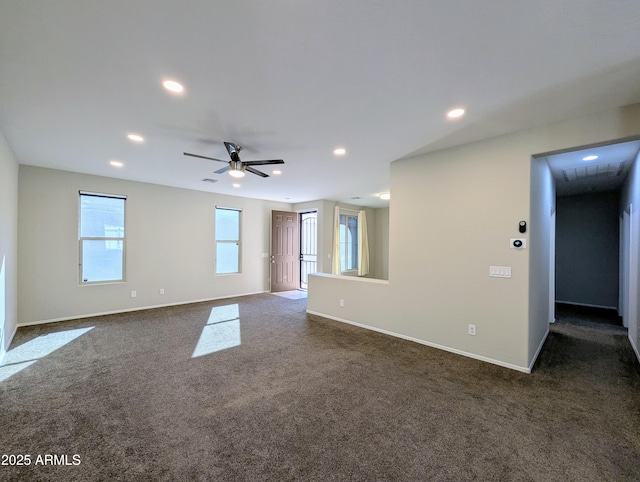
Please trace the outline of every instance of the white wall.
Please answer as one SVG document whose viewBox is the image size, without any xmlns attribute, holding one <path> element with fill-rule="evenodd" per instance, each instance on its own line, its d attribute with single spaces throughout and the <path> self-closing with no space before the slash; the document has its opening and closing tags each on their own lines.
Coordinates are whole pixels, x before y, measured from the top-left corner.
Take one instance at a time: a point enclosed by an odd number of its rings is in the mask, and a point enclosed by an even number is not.
<svg viewBox="0 0 640 482">
<path fill-rule="evenodd" d="M 635 105 L 448 149 L 392 163 L 391 170 L 389 284 L 376 287 L 376 296 L 363 297 L 369 287 L 355 280 L 351 283 L 324 277 L 316 277 L 310 281 L 308 308 L 313 313 L 357 323 L 522 371 L 530 371 L 546 335 L 549 321 L 550 212 L 553 207 L 554 188 L 548 167 L 531 160 L 533 155 L 640 134 L 640 106 Z M 509 238 L 521 237 L 517 223 L 521 220 L 529 221 L 528 248 L 523 250 L 510 249 Z M 489 265 L 512 267 L 512 279 L 502 279 L 489 277 Z M 468 324 L 476 324 L 477 336 L 467 335 Z M 338 306 L 337 295 L 344 299 L 349 311 Z"/>
<path fill-rule="evenodd" d="M 553 212 L 555 220 L 556 202 L 556 196 L 555 183 L 549 166 L 545 159 L 532 158 L 531 162 L 530 219 L 528 224 L 529 258 L 528 328 L 527 363 L 532 366 L 540 351 L 549 331 L 549 322 L 554 321 L 555 293 L 554 284 L 551 280 L 552 246 L 551 236 L 555 233 L 551 221 Z"/>
<path fill-rule="evenodd" d="M 376 226 L 375 224 L 375 269 L 374 278 L 384 280 L 388 280 L 389 274 L 388 270 L 389 264 L 389 208 L 378 208 L 375 211 Z"/>
<path fill-rule="evenodd" d="M 20 324 L 56 320 L 95 314 L 269 291 L 270 259 L 261 255 L 269 252 L 271 209 L 291 210 L 291 205 L 95 176 L 21 165 L 19 171 L 19 195 L 18 314 Z M 126 195 L 126 282 L 120 283 L 80 286 L 78 280 L 78 194 L 79 190 Z M 214 209 L 216 205 L 242 209 L 242 274 L 215 276 L 214 271 Z M 138 293 L 136 299 L 129 296 L 132 289 Z M 160 287 L 166 291 L 164 295 L 159 294 Z"/>
<path fill-rule="evenodd" d="M 2 132 L 0 132 L 0 364 L 17 328 L 17 275 L 18 255 L 17 251 L 18 239 L 18 164 Z"/>
<path fill-rule="evenodd" d="M 640 220 L 638 214 L 640 210 L 640 154 L 634 162 L 628 175 L 621 196 L 621 212 L 631 203 L 633 206 L 635 217 L 633 225 L 635 231 L 630 235 L 637 240 L 640 239 Z M 628 335 L 634 349 L 639 360 L 640 360 L 640 330 L 638 330 L 637 321 L 640 317 L 638 310 L 640 307 L 640 291 L 629 295 L 635 297 L 635 303 L 631 303 L 630 306 L 636 306 L 636 312 L 628 318 L 634 322 L 628 324 Z M 640 286 L 640 280 L 637 280 L 636 286 Z M 636 269 L 635 272 L 640 274 L 640 269 Z"/>
</svg>

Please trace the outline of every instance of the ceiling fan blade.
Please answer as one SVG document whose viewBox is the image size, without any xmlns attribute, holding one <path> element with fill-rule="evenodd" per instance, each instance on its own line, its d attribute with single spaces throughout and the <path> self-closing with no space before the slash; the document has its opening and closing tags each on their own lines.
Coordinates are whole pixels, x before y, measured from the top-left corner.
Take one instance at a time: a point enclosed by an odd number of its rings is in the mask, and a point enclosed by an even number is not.
<svg viewBox="0 0 640 482">
<path fill-rule="evenodd" d="M 228 166 L 224 167 L 215 171 L 214 172 L 214 173 L 219 174 L 221 174 L 228 171 L 230 168 L 231 167 Z"/>
<path fill-rule="evenodd" d="M 224 141 L 225 148 L 226 148 L 230 156 L 233 157 L 232 153 L 234 152 L 238 153 L 241 150 L 240 147 L 233 143 L 228 142 Z"/>
<path fill-rule="evenodd" d="M 269 165 L 280 164 L 284 164 L 284 160 L 257 160 L 253 161 L 243 161 L 244 166 L 259 165 Z"/>
<path fill-rule="evenodd" d="M 197 158 L 201 158 L 203 159 L 216 161 L 221 162 L 228 163 L 228 161 L 226 161 L 210 157 L 200 155 L 184 152 L 182 153 L 186 156 L 188 156 Z"/>
<path fill-rule="evenodd" d="M 259 176 L 263 177 L 265 178 L 270 176 L 267 174 L 258 170 L 248 166 L 247 167 L 245 162 L 245 167 L 246 171 L 250 172 Z"/>
</svg>

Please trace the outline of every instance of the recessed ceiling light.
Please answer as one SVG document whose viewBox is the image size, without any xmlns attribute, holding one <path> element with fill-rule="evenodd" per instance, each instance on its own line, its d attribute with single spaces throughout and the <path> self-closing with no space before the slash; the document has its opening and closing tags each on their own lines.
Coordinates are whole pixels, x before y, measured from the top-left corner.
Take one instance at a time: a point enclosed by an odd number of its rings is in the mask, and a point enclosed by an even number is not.
<svg viewBox="0 0 640 482">
<path fill-rule="evenodd" d="M 235 188 L 239 188 L 241 185 L 238 183 L 234 183 L 231 185 Z"/>
<path fill-rule="evenodd" d="M 342 156 L 346 154 L 346 149 L 342 148 L 337 148 L 332 152 L 337 156 Z"/>
<path fill-rule="evenodd" d="M 447 113 L 447 117 L 452 118 L 458 118 L 464 115 L 465 113 L 465 109 L 461 108 L 456 108 L 452 110 L 451 110 Z"/>
<path fill-rule="evenodd" d="M 379 195 L 380 199 L 385 200 L 389 200 L 390 198 L 390 193 L 386 192 L 387 193 L 382 193 Z"/>
<path fill-rule="evenodd" d="M 114 167 L 123 167 L 123 162 L 115 160 L 111 160 L 113 161 L 110 161 L 110 165 Z"/>
<path fill-rule="evenodd" d="M 596 155 L 590 155 L 583 158 L 583 161 L 590 161 L 598 159 L 598 156 Z"/>
<path fill-rule="evenodd" d="M 140 143 L 144 142 L 144 138 L 137 134 L 131 133 L 127 135 L 127 138 L 133 142 Z"/>
<path fill-rule="evenodd" d="M 282 173 L 282 171 L 278 170 L 274 170 L 271 172 L 275 175 L 281 175 Z"/>
<path fill-rule="evenodd" d="M 184 87 L 181 84 L 174 80 L 164 80 L 163 83 L 164 88 L 169 91 L 175 93 L 181 93 L 184 91 Z"/>
</svg>

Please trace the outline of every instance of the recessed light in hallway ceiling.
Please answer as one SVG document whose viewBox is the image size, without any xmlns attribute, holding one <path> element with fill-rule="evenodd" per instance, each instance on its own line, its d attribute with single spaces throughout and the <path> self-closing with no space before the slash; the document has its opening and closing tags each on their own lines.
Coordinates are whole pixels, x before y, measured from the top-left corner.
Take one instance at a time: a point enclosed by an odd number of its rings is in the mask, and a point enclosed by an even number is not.
<svg viewBox="0 0 640 482">
<path fill-rule="evenodd" d="M 447 117 L 451 119 L 459 118 L 463 116 L 465 113 L 465 109 L 461 108 L 456 108 L 451 110 L 447 113 Z"/>
<path fill-rule="evenodd" d="M 178 94 L 183 93 L 184 89 L 183 85 L 178 82 L 174 80 L 169 79 L 165 79 L 162 84 L 165 89 L 173 93 Z"/>
<path fill-rule="evenodd" d="M 134 133 L 131 133 L 127 135 L 127 138 L 131 141 L 136 143 L 140 143 L 144 142 L 144 138 L 143 137 L 139 135 Z"/>
</svg>

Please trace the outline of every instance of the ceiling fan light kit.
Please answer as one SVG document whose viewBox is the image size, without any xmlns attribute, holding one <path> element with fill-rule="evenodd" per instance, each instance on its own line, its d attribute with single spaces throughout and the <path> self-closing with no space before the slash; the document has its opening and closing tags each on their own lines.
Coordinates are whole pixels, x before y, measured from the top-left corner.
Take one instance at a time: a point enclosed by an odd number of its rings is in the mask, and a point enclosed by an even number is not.
<svg viewBox="0 0 640 482">
<path fill-rule="evenodd" d="M 252 167 L 258 165 L 265 165 L 284 164 L 284 161 L 280 159 L 276 160 L 266 160 L 242 161 L 239 156 L 239 153 L 243 148 L 231 142 L 223 142 L 231 159 L 230 161 L 226 161 L 202 155 L 184 152 L 183 155 L 226 163 L 226 167 L 219 169 L 214 173 L 221 174 L 228 171 L 231 176 L 235 178 L 240 178 L 245 176 L 245 170 L 261 177 L 269 177 L 269 175 Z"/>
<path fill-rule="evenodd" d="M 230 165 L 229 172 L 230 176 L 237 178 L 240 178 L 245 176 L 245 171 L 244 166 L 243 166 L 241 161 L 236 161 L 232 160 L 231 162 L 230 160 Z"/>
</svg>

